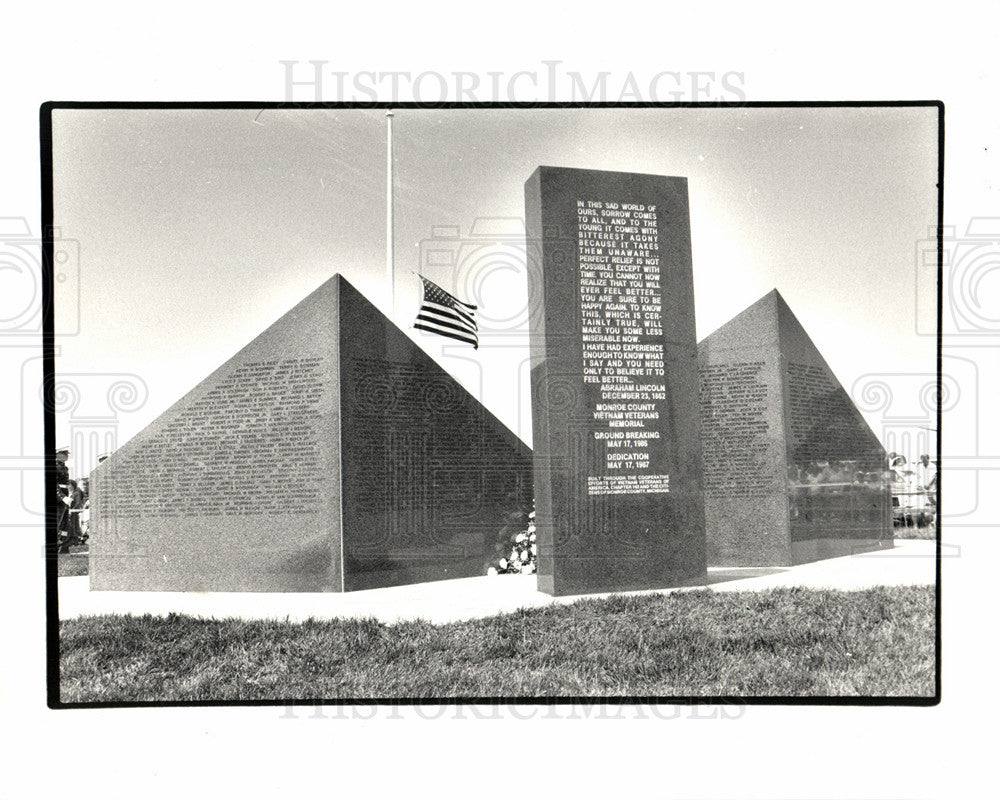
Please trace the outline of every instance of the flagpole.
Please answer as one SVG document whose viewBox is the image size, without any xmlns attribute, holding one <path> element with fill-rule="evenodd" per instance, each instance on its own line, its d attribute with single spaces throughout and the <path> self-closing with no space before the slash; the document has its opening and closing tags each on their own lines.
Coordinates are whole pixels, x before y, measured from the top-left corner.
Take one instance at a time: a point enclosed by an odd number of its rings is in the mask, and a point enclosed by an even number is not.
<svg viewBox="0 0 1000 800">
<path fill-rule="evenodd" d="M 386 157 L 387 161 L 386 208 L 386 265 L 389 296 L 389 319 L 395 322 L 394 254 L 393 227 L 393 160 L 392 127 L 393 113 L 391 109 L 386 109 L 387 131 Z"/>
</svg>

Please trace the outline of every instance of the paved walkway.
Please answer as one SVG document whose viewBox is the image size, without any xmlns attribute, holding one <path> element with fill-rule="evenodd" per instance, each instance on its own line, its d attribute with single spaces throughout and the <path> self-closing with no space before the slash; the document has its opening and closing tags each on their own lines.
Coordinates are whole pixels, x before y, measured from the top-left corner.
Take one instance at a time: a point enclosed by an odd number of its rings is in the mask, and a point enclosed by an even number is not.
<svg viewBox="0 0 1000 800">
<path fill-rule="evenodd" d="M 172 612 L 203 617 L 257 619 L 349 618 L 373 616 L 385 622 L 421 618 L 436 623 L 464 620 L 557 603 L 572 603 L 581 596 L 553 598 L 537 590 L 536 576 L 499 575 L 443 581 L 407 586 L 342 593 L 217 593 L 89 591 L 88 576 L 59 578 L 59 607 L 62 620 L 85 615 L 119 613 L 165 615 Z M 633 592 L 627 594 L 667 593 L 709 587 L 714 591 L 741 591 L 785 587 L 861 589 L 879 585 L 913 585 L 935 583 L 935 542 L 923 540 L 898 540 L 893 549 L 820 561 L 789 568 L 709 569 L 707 583 L 702 586 Z"/>
</svg>

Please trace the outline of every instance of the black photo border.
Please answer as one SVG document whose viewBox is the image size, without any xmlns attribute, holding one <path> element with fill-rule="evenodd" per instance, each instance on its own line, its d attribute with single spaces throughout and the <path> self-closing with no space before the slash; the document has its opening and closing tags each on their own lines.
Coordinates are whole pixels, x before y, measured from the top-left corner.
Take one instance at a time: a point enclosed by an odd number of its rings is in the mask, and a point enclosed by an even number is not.
<svg viewBox="0 0 1000 800">
<path fill-rule="evenodd" d="M 639 108 L 673 109 L 688 108 L 885 108 L 918 107 L 937 108 L 937 290 L 936 375 L 937 397 L 942 393 L 942 297 L 944 214 L 944 102 L 937 100 L 905 100 L 897 101 L 832 101 L 567 103 L 551 102 L 498 103 L 460 102 L 363 102 L 305 103 L 279 102 L 183 102 L 49 101 L 40 106 L 41 219 L 42 223 L 42 328 L 46 530 L 45 535 L 46 684 L 49 709 L 167 707 L 340 706 L 353 705 L 384 706 L 428 705 L 621 705 L 636 704 L 816 706 L 937 706 L 941 701 L 942 548 L 941 535 L 942 479 L 938 468 L 938 508 L 935 536 L 935 571 L 934 694 L 929 696 L 692 696 L 474 697 L 406 698 L 338 698 L 184 701 L 63 702 L 60 698 L 60 651 L 58 585 L 58 538 L 56 514 L 52 499 L 56 496 L 55 441 L 54 249 L 52 111 L 70 109 L 93 110 L 353 110 L 357 109 L 486 110 L 562 108 L 624 109 Z M 942 413 L 939 403 L 936 412 L 938 461 L 941 465 Z"/>
</svg>

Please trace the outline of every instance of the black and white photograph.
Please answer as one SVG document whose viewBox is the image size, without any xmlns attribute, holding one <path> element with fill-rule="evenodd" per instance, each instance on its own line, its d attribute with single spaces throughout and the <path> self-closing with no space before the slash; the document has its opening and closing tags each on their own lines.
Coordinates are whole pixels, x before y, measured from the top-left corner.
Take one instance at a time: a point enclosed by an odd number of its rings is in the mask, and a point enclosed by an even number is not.
<svg viewBox="0 0 1000 800">
<path fill-rule="evenodd" d="M 50 107 L 55 330 L 63 343 L 53 384 L 58 474 L 57 577 L 59 674 L 52 701 L 75 706 L 90 703 L 622 699 L 933 703 L 937 698 L 937 272 L 941 106 L 922 103 L 711 107 Z M 914 270 L 913 244 L 923 240 L 928 263 Z"/>
<path fill-rule="evenodd" d="M 1000 224 L 997 97 L 1000 7 L 989 2 L 841 4 L 502 3 L 223 5 L 177 1 L 169 6 L 17 4 L 4 8 L 2 165 L 0 169 L 0 499 L 0 798 L 42 798 L 613 797 L 931 800 L 988 796 L 995 575 L 1000 464 L 994 399 L 1000 394 Z"/>
</svg>

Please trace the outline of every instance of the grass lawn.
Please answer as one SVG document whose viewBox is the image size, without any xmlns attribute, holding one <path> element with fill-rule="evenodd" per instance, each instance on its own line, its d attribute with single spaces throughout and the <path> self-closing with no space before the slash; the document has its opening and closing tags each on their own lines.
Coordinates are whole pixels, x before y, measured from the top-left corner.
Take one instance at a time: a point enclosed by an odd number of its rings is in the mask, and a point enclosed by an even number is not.
<svg viewBox="0 0 1000 800">
<path fill-rule="evenodd" d="M 61 622 L 61 697 L 64 702 L 179 700 L 339 699 L 464 697 L 498 701 L 515 697 L 824 696 L 930 696 L 934 686 L 934 587 L 883 587 L 860 591 L 777 589 L 764 592 L 719 593 L 703 590 L 661 595 L 587 600 L 440 626 L 420 621 L 387 625 L 372 619 L 293 623 L 118 615 L 82 618 Z"/>
<path fill-rule="evenodd" d="M 895 527 L 893 534 L 896 539 L 933 540 L 936 538 L 936 528 L 933 524 L 921 527 L 915 526 L 903 526 Z"/>
<path fill-rule="evenodd" d="M 58 577 L 67 577 L 84 576 L 88 574 L 89 570 L 89 556 L 87 552 L 81 548 L 79 552 L 61 553 L 57 555 L 57 565 Z"/>
</svg>

